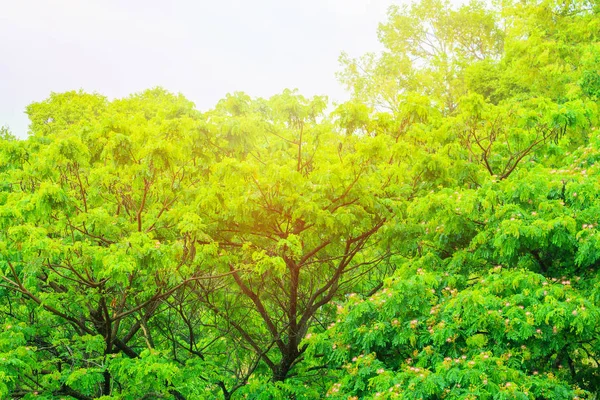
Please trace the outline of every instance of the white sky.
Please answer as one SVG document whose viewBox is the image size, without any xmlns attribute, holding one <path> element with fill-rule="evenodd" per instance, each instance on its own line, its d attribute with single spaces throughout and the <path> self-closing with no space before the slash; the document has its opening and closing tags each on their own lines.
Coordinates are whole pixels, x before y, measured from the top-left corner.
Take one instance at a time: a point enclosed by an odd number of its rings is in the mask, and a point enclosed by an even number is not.
<svg viewBox="0 0 600 400">
<path fill-rule="evenodd" d="M 162 86 L 168 90 L 182 93 L 202 110 L 210 108 L 228 92 L 243 91 L 253 96 L 267 97 L 288 88 L 298 88 L 306 97 L 318 94 L 328 95 L 332 100 L 342 100 L 347 96 L 334 75 L 340 68 L 337 59 L 343 50 L 354 56 L 379 49 L 376 32 L 378 23 L 384 21 L 389 6 L 401 0 L 76 0 L 0 0 L 0 125 L 8 125 L 14 134 L 25 138 L 28 122 L 24 109 L 28 104 L 45 99 L 50 93 L 77 89 L 104 94 L 110 98 L 121 97 L 155 86 Z"/>
</svg>

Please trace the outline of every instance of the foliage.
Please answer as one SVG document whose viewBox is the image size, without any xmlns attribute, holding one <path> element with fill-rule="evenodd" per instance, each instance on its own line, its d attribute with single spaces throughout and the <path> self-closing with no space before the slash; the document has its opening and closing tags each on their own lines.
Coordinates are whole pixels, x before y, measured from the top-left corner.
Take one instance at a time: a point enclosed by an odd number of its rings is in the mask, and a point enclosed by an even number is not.
<svg viewBox="0 0 600 400">
<path fill-rule="evenodd" d="M 596 390 L 597 366 L 594 356 L 598 351 L 597 328 L 600 309 L 579 290 L 577 283 L 549 281 L 542 276 L 525 270 L 505 270 L 500 265 L 485 275 L 466 280 L 463 275 L 446 275 L 410 267 L 395 275 L 378 294 L 367 298 L 352 294 L 346 305 L 340 308 L 337 322 L 325 333 L 310 340 L 315 355 L 324 356 L 330 366 L 339 366 L 342 371 L 338 382 L 331 386 L 327 395 L 333 398 L 446 398 L 556 398 L 572 399 L 586 394 L 577 384 Z"/>
<path fill-rule="evenodd" d="M 111 101 L 101 95 L 76 92 L 57 94 L 29 106 L 30 136 L 18 141 L 5 127 L 0 133 L 0 397 L 99 399 L 309 399 L 313 398 L 532 399 L 596 398 L 598 394 L 600 299 L 598 216 L 600 212 L 598 109 L 599 10 L 595 2 L 542 0 L 508 1 L 491 4 L 476 1 L 457 7 L 441 0 L 424 0 L 391 8 L 378 33 L 385 51 L 355 59 L 343 55 L 340 79 L 352 92 L 352 100 L 330 107 L 325 97 L 306 98 L 291 89 L 266 99 L 231 93 L 204 114 L 185 98 L 158 88 Z"/>
</svg>

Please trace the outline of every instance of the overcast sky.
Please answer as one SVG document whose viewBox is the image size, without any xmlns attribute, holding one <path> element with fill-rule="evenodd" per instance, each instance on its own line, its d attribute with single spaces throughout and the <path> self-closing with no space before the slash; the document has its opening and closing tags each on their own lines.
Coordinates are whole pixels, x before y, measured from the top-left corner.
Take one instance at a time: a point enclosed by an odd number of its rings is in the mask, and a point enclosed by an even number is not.
<svg viewBox="0 0 600 400">
<path fill-rule="evenodd" d="M 387 8 L 404 0 L 120 0 L 0 0 L 0 125 L 8 125 L 18 137 L 26 136 L 28 121 L 23 109 L 30 103 L 45 99 L 50 93 L 79 89 L 103 94 L 111 98 L 120 97 L 159 85 L 173 92 L 181 92 L 202 110 L 210 108 L 228 92 L 243 91 L 253 96 L 269 96 L 288 88 L 297 88 L 305 95 L 325 94 L 335 101 L 345 98 L 344 90 L 335 78 L 335 72 L 340 70 L 338 58 L 342 50 L 354 56 L 380 49 L 377 39 L 377 24 L 385 20 Z"/>
</svg>

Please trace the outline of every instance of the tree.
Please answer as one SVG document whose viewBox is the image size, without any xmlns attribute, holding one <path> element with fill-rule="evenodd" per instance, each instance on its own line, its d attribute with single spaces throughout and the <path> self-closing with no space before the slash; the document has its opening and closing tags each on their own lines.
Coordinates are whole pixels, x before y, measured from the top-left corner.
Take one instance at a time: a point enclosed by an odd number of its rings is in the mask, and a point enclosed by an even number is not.
<svg viewBox="0 0 600 400">
<path fill-rule="evenodd" d="M 568 154 L 564 151 L 548 165 L 529 163 L 517 173 L 502 181 L 489 179 L 481 188 L 456 190 L 444 189 L 415 200 L 405 230 L 412 233 L 419 226 L 422 234 L 415 236 L 422 252 L 402 264 L 379 292 L 371 296 L 353 295 L 340 307 L 336 323 L 308 340 L 309 363 L 327 368 L 330 374 L 329 395 L 333 398 L 467 398 L 593 398 L 599 389 L 597 372 L 600 347 L 597 328 L 600 311 L 597 307 L 598 289 L 597 215 L 598 211 L 597 163 L 600 147 L 597 132 L 593 129 L 589 145 Z"/>
<path fill-rule="evenodd" d="M 324 116 L 325 101 L 321 98 L 307 99 L 292 92 L 287 91 L 266 101 L 253 101 L 242 95 L 231 96 L 221 102 L 210 116 L 210 129 L 216 133 L 213 144 L 221 155 L 220 161 L 212 165 L 205 189 L 199 193 L 195 208 L 210 237 L 201 245 L 215 248 L 210 264 L 219 266 L 216 273 L 232 275 L 219 282 L 211 281 L 213 285 L 226 285 L 228 293 L 217 293 L 215 287 L 199 282 L 189 286 L 196 297 L 222 319 L 223 330 L 231 331 L 234 342 L 255 354 L 254 366 L 268 368 L 274 382 L 284 381 L 302 359 L 305 348 L 300 342 L 308 330 L 316 321 L 328 320 L 329 303 L 361 284 L 363 276 L 377 274 L 388 254 L 387 248 L 378 245 L 379 235 L 394 212 L 391 187 L 403 183 L 394 166 L 400 161 L 393 154 L 394 147 L 389 136 L 362 136 L 341 134 Z"/>
<path fill-rule="evenodd" d="M 449 2 L 440 0 L 424 0 L 407 5 L 391 7 L 388 13 L 388 21 L 380 25 L 379 38 L 385 49 L 381 55 L 369 54 L 360 59 L 351 59 L 345 55 L 340 58 L 345 69 L 340 75 L 341 81 L 347 85 L 356 98 L 380 109 L 396 112 L 403 102 L 405 94 L 416 93 L 429 96 L 432 103 L 445 114 L 453 112 L 460 97 L 465 94 L 463 79 L 464 72 L 470 64 L 488 60 L 496 60 L 502 55 L 504 38 L 497 11 L 478 1 L 473 1 L 454 10 Z"/>
<path fill-rule="evenodd" d="M 123 384 L 126 375 L 118 373 L 123 356 L 139 360 L 143 349 L 154 350 L 154 338 L 146 326 L 168 298 L 187 282 L 205 277 L 191 255 L 189 236 L 180 220 L 183 210 L 179 205 L 185 202 L 203 170 L 202 142 L 194 133 L 199 115 L 188 101 L 157 89 L 110 104 L 101 96 L 73 92 L 52 96 L 47 101 L 29 106 L 32 134 L 26 142 L 5 142 L 3 150 L 11 168 L 3 167 L 1 213 L 2 234 L 0 232 L 3 302 L 9 310 L 6 321 L 17 336 L 22 338 L 11 351 L 27 351 L 29 366 L 15 369 L 7 378 L 10 384 L 3 393 L 51 393 L 83 398 L 110 394 Z M 172 386 L 159 381 L 156 390 L 178 394 Z M 168 380 L 168 373 L 158 370 L 155 376 Z"/>
<path fill-rule="evenodd" d="M 328 378 L 329 398 L 594 398 L 597 393 L 597 307 L 596 206 L 595 165 L 598 148 L 594 68 L 587 61 L 595 58 L 595 33 L 588 30 L 598 22 L 597 11 L 590 3 L 533 2 L 505 3 L 498 10 L 489 11 L 491 26 L 502 27 L 500 51 L 463 64 L 458 57 L 449 62 L 455 80 L 442 79 L 431 70 L 426 72 L 433 83 L 463 94 L 453 106 L 442 106 L 434 88 L 417 87 L 410 76 L 395 80 L 395 71 L 415 73 L 431 65 L 429 58 L 408 69 L 386 69 L 382 66 L 406 63 L 407 58 L 388 44 L 382 57 L 368 56 L 362 70 L 350 63 L 345 76 L 362 101 L 376 105 L 387 102 L 393 116 L 399 115 L 415 91 L 429 98 L 430 107 L 438 109 L 420 146 L 438 157 L 456 178 L 412 198 L 391 237 L 396 236 L 396 273 L 373 296 L 353 295 L 339 307 L 338 319 L 327 330 L 310 335 L 307 359 Z M 408 28 L 423 23 L 390 18 L 385 32 L 434 32 Z M 401 41 L 419 57 L 419 40 Z M 437 27 L 440 22 L 431 15 L 425 17 L 425 27 Z M 415 13 L 424 2 L 401 14 L 419 16 Z M 417 130 L 414 125 L 403 137 L 405 141 Z M 446 52 L 447 61 L 456 53 Z M 478 25 L 483 20 L 469 19 Z"/>
</svg>

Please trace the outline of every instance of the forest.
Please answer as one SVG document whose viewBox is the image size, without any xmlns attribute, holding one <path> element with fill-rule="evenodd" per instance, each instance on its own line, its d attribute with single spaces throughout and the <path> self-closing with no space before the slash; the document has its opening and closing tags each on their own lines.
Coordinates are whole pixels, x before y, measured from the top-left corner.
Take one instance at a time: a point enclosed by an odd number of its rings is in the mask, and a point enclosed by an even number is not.
<svg viewBox="0 0 600 400">
<path fill-rule="evenodd" d="M 383 50 L 356 58 L 341 54 L 339 78 L 352 97 L 339 105 L 287 89 L 269 98 L 255 98 L 240 92 L 230 94 L 204 113 L 183 96 L 157 87 L 118 100 L 80 91 L 56 93 L 27 107 L 30 123 L 27 139 L 19 139 L 5 127 L 0 134 L 0 399 L 346 399 L 597 399 L 600 393 L 600 98 L 600 4 L 595 0 L 504 0 L 491 3 L 475 0 L 458 6 L 441 0 L 422 0 L 392 7 L 377 31 Z"/>
</svg>

